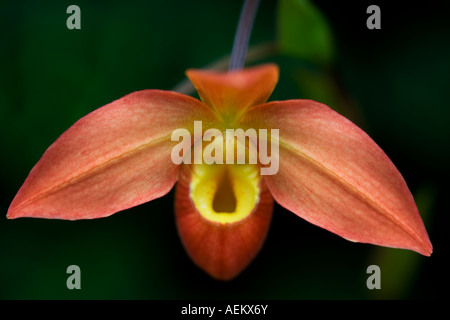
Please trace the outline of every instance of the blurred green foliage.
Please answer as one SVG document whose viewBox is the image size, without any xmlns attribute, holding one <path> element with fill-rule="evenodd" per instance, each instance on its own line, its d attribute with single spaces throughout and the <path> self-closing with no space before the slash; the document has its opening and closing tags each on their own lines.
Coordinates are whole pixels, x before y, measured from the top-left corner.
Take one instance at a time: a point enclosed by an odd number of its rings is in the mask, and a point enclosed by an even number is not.
<svg viewBox="0 0 450 320">
<path fill-rule="evenodd" d="M 312 3 L 308 0 L 280 0 L 278 7 L 278 20 L 277 29 L 278 27 L 277 42 L 281 53 L 294 56 L 305 60 L 317 62 L 317 63 L 327 65 L 333 61 L 334 51 L 334 46 L 331 29 L 323 13 Z"/>
<path fill-rule="evenodd" d="M 444 202 L 448 189 L 450 150 L 449 100 L 450 44 L 446 39 L 450 30 L 447 11 L 437 5 L 405 6 L 405 2 L 382 2 L 382 30 L 368 31 L 365 26 L 367 1 L 261 1 L 251 41 L 252 45 L 277 40 L 280 53 L 260 60 L 278 63 L 281 71 L 280 80 L 271 100 L 304 98 L 313 99 L 326 103 L 364 128 L 387 153 L 402 173 L 416 198 L 421 213 L 426 215 L 426 223 L 435 251 L 430 259 L 411 252 L 351 243 L 306 222 L 277 205 L 267 241 L 255 261 L 236 279 L 227 283 L 214 281 L 196 267 L 185 254 L 176 231 L 173 210 L 173 191 L 162 198 L 103 219 L 88 221 L 63 221 L 32 219 L 7 220 L 5 216 L 9 205 L 28 173 L 48 146 L 65 130 L 83 115 L 130 92 L 147 88 L 171 89 L 183 79 L 186 68 L 200 68 L 230 52 L 242 1 L 175 0 L 161 1 L 26 1 L 4 1 L 0 11 L 0 28 L 3 48 L 0 52 L 0 144 L 0 204 L 4 216 L 0 220 L 0 299 L 183 299 L 187 298 L 316 299 L 432 298 L 438 297 L 443 251 L 443 216 L 449 212 Z M 366 269 L 369 264 L 379 264 L 382 274 L 382 291 L 373 293 L 366 288 Z M 71 3 L 81 7 L 82 30 L 66 29 L 66 9 Z M 66 268 L 73 263 L 81 267 L 81 290 L 68 290 Z"/>
</svg>

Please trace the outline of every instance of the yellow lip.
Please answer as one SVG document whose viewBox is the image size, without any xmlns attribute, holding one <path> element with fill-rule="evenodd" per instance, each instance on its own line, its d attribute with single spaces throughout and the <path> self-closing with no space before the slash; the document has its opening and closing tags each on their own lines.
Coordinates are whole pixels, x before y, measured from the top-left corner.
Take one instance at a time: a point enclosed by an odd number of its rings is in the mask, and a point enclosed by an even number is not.
<svg viewBox="0 0 450 320">
<path fill-rule="evenodd" d="M 259 173 L 259 168 L 257 165 L 243 164 L 228 164 L 211 165 L 201 164 L 192 166 L 192 177 L 190 185 L 190 197 L 201 216 L 209 221 L 223 224 L 239 222 L 243 220 L 249 216 L 257 205 L 259 201 L 260 190 L 259 183 L 260 178 Z"/>
</svg>

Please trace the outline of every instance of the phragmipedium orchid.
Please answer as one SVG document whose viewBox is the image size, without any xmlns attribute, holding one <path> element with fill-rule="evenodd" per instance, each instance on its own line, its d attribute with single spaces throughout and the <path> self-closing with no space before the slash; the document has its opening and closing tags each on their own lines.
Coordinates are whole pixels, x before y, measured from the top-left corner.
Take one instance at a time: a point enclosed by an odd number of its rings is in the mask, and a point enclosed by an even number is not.
<svg viewBox="0 0 450 320">
<path fill-rule="evenodd" d="M 278 80 L 279 68 L 273 64 L 221 72 L 188 69 L 187 75 L 196 88 L 201 101 L 173 91 L 147 90 L 135 92 L 102 107 L 80 119 L 52 144 L 32 170 L 12 202 L 8 212 L 8 218 L 31 217 L 74 220 L 104 217 L 165 195 L 176 185 L 175 210 L 179 234 L 188 254 L 199 267 L 216 279 L 227 280 L 234 278 L 252 261 L 261 248 L 270 225 L 274 200 L 303 219 L 352 241 L 413 250 L 429 257 L 432 247 L 413 198 L 402 176 L 391 161 L 369 136 L 351 122 L 323 104 L 309 100 L 267 101 Z M 229 129 L 256 132 L 258 140 L 241 140 L 246 151 L 245 161 L 255 155 L 256 162 L 234 163 L 226 161 L 230 143 L 225 134 Z M 180 148 L 180 129 L 189 134 L 189 152 Z M 270 163 L 261 155 L 264 144 L 273 146 Z M 276 165 L 275 171 L 263 175 L 261 169 Z M 201 121 L 200 143 L 195 131 Z M 208 132 L 224 133 L 206 139 Z M 207 161 L 208 154 L 223 163 Z M 174 154 L 180 156 L 184 161 L 174 161 Z M 202 161 L 193 161 L 199 152 Z"/>
</svg>

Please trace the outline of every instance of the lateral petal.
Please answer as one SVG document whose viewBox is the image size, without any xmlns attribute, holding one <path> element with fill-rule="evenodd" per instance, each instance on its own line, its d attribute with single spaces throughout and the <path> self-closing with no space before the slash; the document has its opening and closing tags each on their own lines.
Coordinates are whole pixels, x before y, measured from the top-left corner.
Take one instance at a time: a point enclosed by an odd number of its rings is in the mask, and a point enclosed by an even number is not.
<svg viewBox="0 0 450 320">
<path fill-rule="evenodd" d="M 362 242 L 413 250 L 428 256 L 432 253 L 432 246 L 412 196 L 402 176 L 391 161 L 381 149 L 370 137 L 354 124 L 325 105 L 309 100 L 292 100 L 281 102 L 273 102 L 251 108 L 242 119 L 242 124 L 247 127 L 260 128 L 279 128 L 279 170 L 277 174 L 265 177 L 266 184 L 277 202 L 306 220 L 354 242 Z"/>
<path fill-rule="evenodd" d="M 132 93 L 94 111 L 79 120 L 56 140 L 46 151 L 30 173 L 11 204 L 7 214 L 7 218 L 30 217 L 51 218 L 75 220 L 104 217 L 162 196 L 172 188 L 178 177 L 178 167 L 171 160 L 171 150 L 175 143 L 171 141 L 171 132 L 179 127 L 191 130 L 195 120 L 214 121 L 214 116 L 208 107 L 196 99 L 173 92 L 156 90 L 144 90 Z"/>
<path fill-rule="evenodd" d="M 186 73 L 196 89 L 202 101 L 218 112 L 224 120 L 234 120 L 235 117 L 241 114 L 248 108 L 254 105 L 264 103 L 269 97 L 278 81 L 279 73 L 278 65 L 273 64 L 266 64 L 260 66 L 247 68 L 239 71 L 221 72 L 190 69 Z"/>
</svg>

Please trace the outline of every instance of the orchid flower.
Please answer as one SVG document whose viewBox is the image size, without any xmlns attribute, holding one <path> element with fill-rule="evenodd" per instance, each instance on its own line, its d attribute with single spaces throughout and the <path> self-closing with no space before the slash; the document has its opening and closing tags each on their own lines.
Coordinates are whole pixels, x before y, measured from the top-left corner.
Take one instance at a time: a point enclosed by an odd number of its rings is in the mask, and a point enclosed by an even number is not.
<svg viewBox="0 0 450 320">
<path fill-rule="evenodd" d="M 304 219 L 351 241 L 408 249 L 429 256 L 432 252 L 432 246 L 412 196 L 403 178 L 392 162 L 370 137 L 354 124 L 325 105 L 311 100 L 295 100 L 267 102 L 279 78 L 279 68 L 272 64 L 243 69 L 251 28 L 259 0 L 245 0 L 227 73 L 188 69 L 187 75 L 199 94 L 201 101 L 180 93 L 157 90 L 145 90 L 132 93 L 94 111 L 79 120 L 52 144 L 32 170 L 10 205 L 7 218 L 32 217 L 73 220 L 101 218 L 163 196 L 169 192 L 176 183 L 175 208 L 177 228 L 184 247 L 194 263 L 215 279 L 230 280 L 247 267 L 261 249 L 270 225 L 274 201 Z M 234 163 L 235 137 L 246 152 L 240 162 Z M 267 142 L 272 146 L 270 157 L 276 170 L 264 171 L 268 166 Z M 222 133 L 235 128 L 242 133 L 228 139 Z M 245 140 L 247 132 L 258 132 L 258 139 Z M 199 121 L 202 125 L 199 139 L 196 125 Z"/>
<path fill-rule="evenodd" d="M 214 278 L 227 281 L 238 275 L 252 260 L 261 248 L 269 228 L 273 209 L 273 200 L 305 220 L 352 241 L 413 250 L 428 257 L 432 252 L 432 246 L 412 196 L 403 178 L 392 162 L 370 137 L 354 124 L 325 105 L 311 100 L 294 100 L 266 102 L 277 82 L 279 71 L 275 64 L 222 73 L 202 70 L 188 70 L 187 75 L 198 91 L 201 101 L 179 93 L 157 90 L 145 90 L 132 93 L 92 112 L 79 120 L 52 144 L 32 170 L 10 205 L 7 218 L 32 217 L 73 220 L 100 218 L 152 200 L 168 193 L 176 183 L 175 208 L 178 231 L 187 252 L 196 264 Z M 175 164 L 170 156 L 178 142 L 171 139 L 174 130 L 185 128 L 193 135 L 194 121 L 203 121 L 203 133 L 210 128 L 228 129 L 232 128 L 279 129 L 279 171 L 272 175 L 260 175 L 261 162 L 254 164 Z"/>
</svg>

